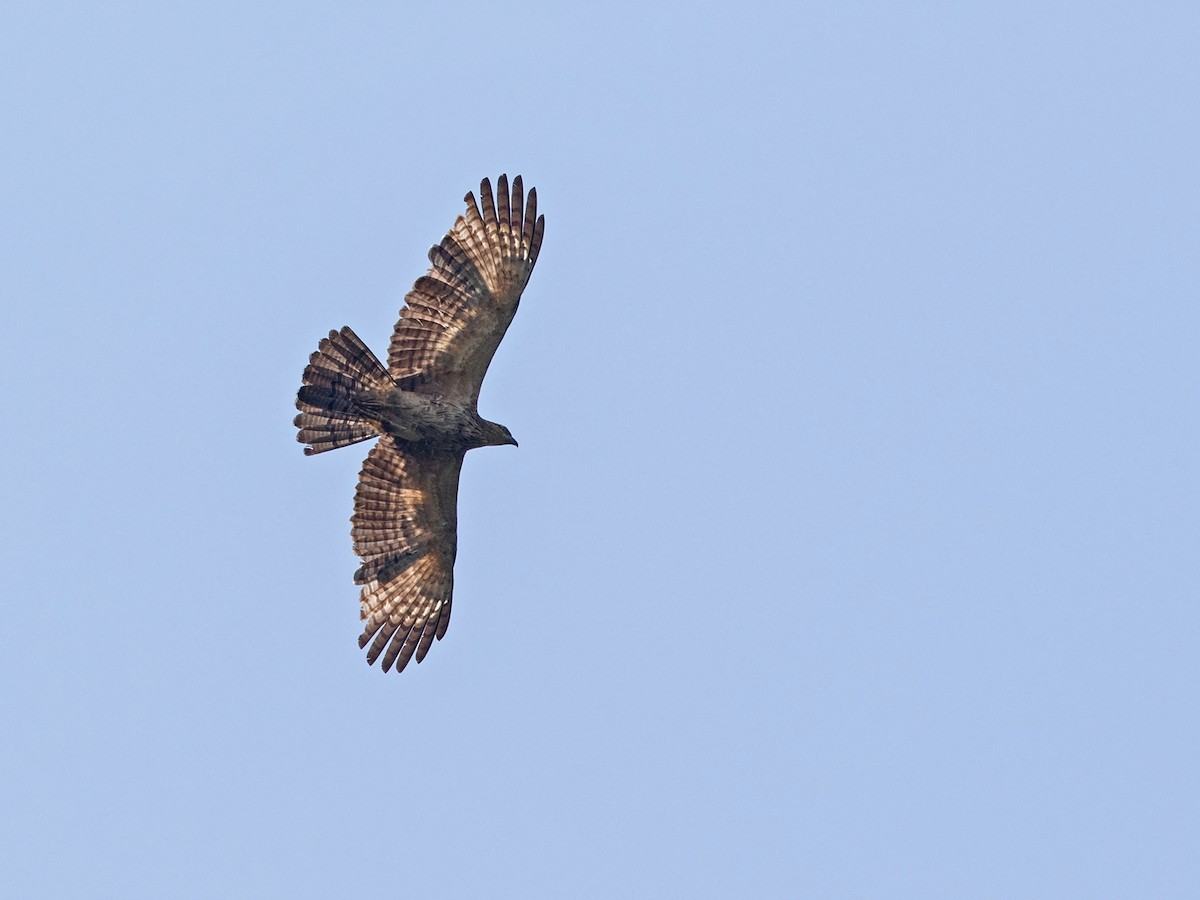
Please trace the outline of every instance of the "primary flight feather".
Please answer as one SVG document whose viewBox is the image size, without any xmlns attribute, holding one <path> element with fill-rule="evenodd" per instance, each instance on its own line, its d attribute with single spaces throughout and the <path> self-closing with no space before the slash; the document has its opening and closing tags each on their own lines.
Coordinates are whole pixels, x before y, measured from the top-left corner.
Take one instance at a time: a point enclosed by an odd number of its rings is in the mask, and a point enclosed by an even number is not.
<svg viewBox="0 0 1200 900">
<path fill-rule="evenodd" d="M 296 400 L 298 437 L 310 455 L 379 436 L 365 461 L 357 485 L 351 531 L 355 551 L 364 563 L 356 572 L 364 629 L 358 643 L 367 649 L 368 664 L 382 658 L 382 669 L 402 671 L 411 659 L 421 662 L 435 638 L 443 638 L 450 619 L 457 531 L 456 496 L 463 457 L 470 448 L 517 443 L 506 427 L 480 418 L 476 408 L 481 385 L 493 356 L 514 315 L 540 250 L 544 225 L 532 187 L 525 197 L 521 177 L 514 177 L 510 191 L 507 176 L 500 175 L 495 196 L 487 178 L 481 183 L 479 202 L 468 192 L 466 211 L 429 254 L 430 270 L 413 284 L 392 335 L 386 368 L 349 327 L 331 332 L 311 356 Z"/>
</svg>

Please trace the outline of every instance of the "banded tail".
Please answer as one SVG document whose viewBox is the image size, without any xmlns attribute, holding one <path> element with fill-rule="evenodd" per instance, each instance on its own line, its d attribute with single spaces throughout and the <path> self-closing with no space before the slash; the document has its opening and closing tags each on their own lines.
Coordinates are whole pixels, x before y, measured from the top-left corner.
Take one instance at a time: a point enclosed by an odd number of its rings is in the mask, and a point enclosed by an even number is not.
<svg viewBox="0 0 1200 900">
<path fill-rule="evenodd" d="M 300 412 L 294 419 L 300 442 L 308 444 L 303 452 L 310 455 L 367 440 L 382 433 L 381 424 L 359 403 L 367 394 L 391 387 L 395 382 L 380 361 L 348 326 L 332 332 L 322 340 L 303 373 L 303 383 L 297 395 L 296 405 Z"/>
</svg>

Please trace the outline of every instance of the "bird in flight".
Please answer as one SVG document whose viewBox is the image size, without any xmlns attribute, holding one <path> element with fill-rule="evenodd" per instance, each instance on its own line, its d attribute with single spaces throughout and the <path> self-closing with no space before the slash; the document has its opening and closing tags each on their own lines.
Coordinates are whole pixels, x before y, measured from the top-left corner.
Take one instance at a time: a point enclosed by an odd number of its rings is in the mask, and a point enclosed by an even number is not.
<svg viewBox="0 0 1200 900">
<path fill-rule="evenodd" d="M 466 209 L 440 243 L 430 248 L 430 270 L 413 284 L 392 335 L 386 368 L 349 327 L 330 332 L 311 356 L 296 400 L 298 437 L 307 456 L 377 437 L 360 473 L 350 526 L 354 549 L 363 562 L 353 577 L 361 587 L 360 604 L 364 629 L 358 641 L 370 665 L 382 657 L 382 669 L 402 671 L 412 658 L 422 661 L 434 640 L 445 636 L 450 617 L 457 534 L 457 490 L 465 452 L 483 446 L 518 444 L 506 427 L 479 417 L 476 404 L 486 370 L 516 311 L 542 244 L 544 217 L 538 215 L 535 188 L 525 196 L 521 179 L 500 175 L 495 196 L 487 178 L 481 182 L 479 204 L 472 193 L 465 195 Z"/>
</svg>

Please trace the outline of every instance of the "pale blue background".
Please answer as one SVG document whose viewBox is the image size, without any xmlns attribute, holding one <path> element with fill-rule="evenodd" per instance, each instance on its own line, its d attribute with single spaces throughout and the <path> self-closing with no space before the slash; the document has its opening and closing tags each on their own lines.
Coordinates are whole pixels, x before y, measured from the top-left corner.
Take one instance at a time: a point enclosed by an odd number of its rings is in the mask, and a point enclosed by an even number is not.
<svg viewBox="0 0 1200 900">
<path fill-rule="evenodd" d="M 4 893 L 24 897 L 1200 897 L 1200 472 L 1197 465 L 1200 311 L 1200 13 L 1194 3 L 1042 3 L 561 4 L 19 3 L 0 13 L 3 345 L 2 857 Z M 464 468 L 455 620 L 423 665 L 389 677 L 362 662 L 348 522 L 362 447 L 308 460 L 294 439 L 292 400 L 307 356 L 327 329 L 349 324 L 382 353 L 402 297 L 480 177 L 507 171 L 537 186 L 548 223 L 542 258 L 483 392 L 481 412 L 510 426 L 522 446 L 473 452 Z"/>
</svg>

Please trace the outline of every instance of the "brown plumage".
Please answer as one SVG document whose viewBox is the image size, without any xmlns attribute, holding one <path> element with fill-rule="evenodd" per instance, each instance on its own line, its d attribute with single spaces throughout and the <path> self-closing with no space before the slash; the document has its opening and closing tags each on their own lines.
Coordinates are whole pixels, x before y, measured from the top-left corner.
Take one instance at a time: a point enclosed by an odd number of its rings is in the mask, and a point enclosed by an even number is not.
<svg viewBox="0 0 1200 900">
<path fill-rule="evenodd" d="M 481 182 L 479 206 L 470 192 L 466 196 L 467 209 L 444 238 L 430 250 L 431 269 L 413 284 L 392 335 L 386 368 L 349 328 L 331 332 L 311 357 L 298 394 L 296 424 L 307 455 L 381 436 L 369 453 L 360 474 L 351 522 L 354 548 L 363 561 L 354 578 L 363 586 L 360 599 L 364 630 L 359 640 L 370 664 L 382 656 L 383 669 L 402 671 L 413 657 L 420 663 L 435 638 L 442 639 L 449 623 L 456 549 L 456 503 L 460 469 L 467 449 L 516 443 L 506 427 L 480 418 L 476 407 L 481 384 L 492 358 L 515 313 L 541 247 L 544 219 L 538 215 L 535 189 L 525 197 L 520 176 L 514 178 L 510 195 L 507 176 L 501 175 L 494 198 L 489 180 Z"/>
</svg>

